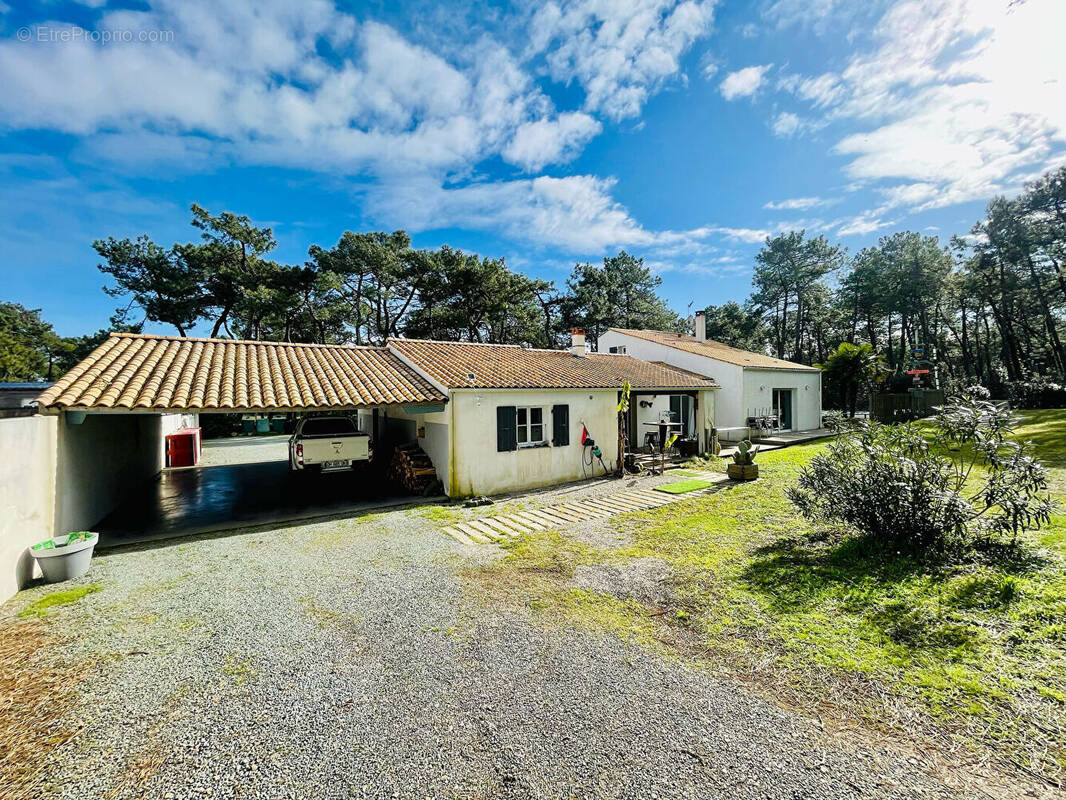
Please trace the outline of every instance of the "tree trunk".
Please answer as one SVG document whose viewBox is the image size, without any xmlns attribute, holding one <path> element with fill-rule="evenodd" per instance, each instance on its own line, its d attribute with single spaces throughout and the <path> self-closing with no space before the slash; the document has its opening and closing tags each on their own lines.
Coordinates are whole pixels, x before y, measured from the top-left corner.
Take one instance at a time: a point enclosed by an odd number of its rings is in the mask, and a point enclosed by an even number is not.
<svg viewBox="0 0 1066 800">
<path fill-rule="evenodd" d="M 210 338 L 217 338 L 220 331 L 225 324 L 232 307 L 232 304 L 227 304 L 223 309 L 213 326 L 210 334 Z M 185 336 L 184 331 L 180 335 Z M 182 330 L 180 326 L 178 326 L 180 331 Z"/>
<path fill-rule="evenodd" d="M 1026 260 L 1035 291 L 1038 296 L 1048 336 L 1051 346 L 1051 350 L 1055 367 L 1059 375 L 1063 374 L 1066 359 L 1063 354 L 1063 348 L 1058 335 L 1055 321 L 1048 306 L 1047 299 L 1039 280 L 1032 258 L 1026 253 Z"/>
</svg>

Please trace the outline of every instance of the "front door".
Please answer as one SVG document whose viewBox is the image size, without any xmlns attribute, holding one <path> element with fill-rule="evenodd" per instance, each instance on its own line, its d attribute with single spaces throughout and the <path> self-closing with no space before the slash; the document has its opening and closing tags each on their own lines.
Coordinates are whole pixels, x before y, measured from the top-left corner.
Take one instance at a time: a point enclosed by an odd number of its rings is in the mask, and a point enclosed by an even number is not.
<svg viewBox="0 0 1066 800">
<path fill-rule="evenodd" d="M 792 430 L 792 389 L 773 389 L 773 405 L 778 418 L 780 429 Z"/>
</svg>

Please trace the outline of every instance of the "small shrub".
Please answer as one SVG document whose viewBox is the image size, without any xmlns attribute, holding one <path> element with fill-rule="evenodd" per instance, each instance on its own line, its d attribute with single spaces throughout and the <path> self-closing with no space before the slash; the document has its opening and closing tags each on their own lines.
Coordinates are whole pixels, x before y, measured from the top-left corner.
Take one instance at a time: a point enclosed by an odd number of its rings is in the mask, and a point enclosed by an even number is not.
<svg viewBox="0 0 1066 800">
<path fill-rule="evenodd" d="M 1027 381 L 1015 381 L 1005 383 L 1004 387 L 1007 398 L 1013 407 L 1024 409 L 1037 409 L 1060 408 L 1066 407 L 1066 387 L 1059 384 L 1047 378 L 1036 377 Z"/>
<path fill-rule="evenodd" d="M 796 485 L 788 490 L 788 497 L 804 516 L 814 521 L 846 523 L 883 544 L 919 551 L 942 550 L 949 541 L 956 543 L 972 542 L 977 535 L 993 541 L 1008 537 L 1013 543 L 1021 532 L 1049 522 L 1052 504 L 1046 493 L 1048 481 L 1043 466 L 1033 457 L 1030 446 L 1009 441 L 1011 414 L 982 399 L 967 394 L 941 409 L 933 422 L 933 435 L 928 439 L 919 426 L 887 426 L 867 421 L 836 425 L 836 439 L 803 469 Z"/>
</svg>

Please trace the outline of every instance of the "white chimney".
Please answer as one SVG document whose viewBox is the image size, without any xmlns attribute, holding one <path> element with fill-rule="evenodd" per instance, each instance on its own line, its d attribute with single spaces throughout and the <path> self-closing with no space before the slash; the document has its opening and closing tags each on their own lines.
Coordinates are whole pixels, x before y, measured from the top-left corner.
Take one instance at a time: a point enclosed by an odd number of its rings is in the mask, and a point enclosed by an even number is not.
<svg viewBox="0 0 1066 800">
<path fill-rule="evenodd" d="M 706 342 L 706 325 L 705 310 L 700 310 L 695 312 L 695 337 L 698 342 Z"/>
<path fill-rule="evenodd" d="M 572 340 L 570 350 L 571 353 L 577 356 L 583 357 L 586 355 L 585 332 L 582 328 L 573 328 L 571 331 Z"/>
</svg>

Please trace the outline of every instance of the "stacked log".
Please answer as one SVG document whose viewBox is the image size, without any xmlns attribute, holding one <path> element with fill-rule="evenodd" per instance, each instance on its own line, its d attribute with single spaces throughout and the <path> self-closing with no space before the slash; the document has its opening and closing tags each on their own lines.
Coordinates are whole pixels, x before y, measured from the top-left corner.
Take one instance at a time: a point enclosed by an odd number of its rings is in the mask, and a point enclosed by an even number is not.
<svg viewBox="0 0 1066 800">
<path fill-rule="evenodd" d="M 396 446 L 390 466 L 390 477 L 414 494 L 424 494 L 428 486 L 437 480 L 436 471 L 430 459 L 416 442 Z"/>
</svg>

